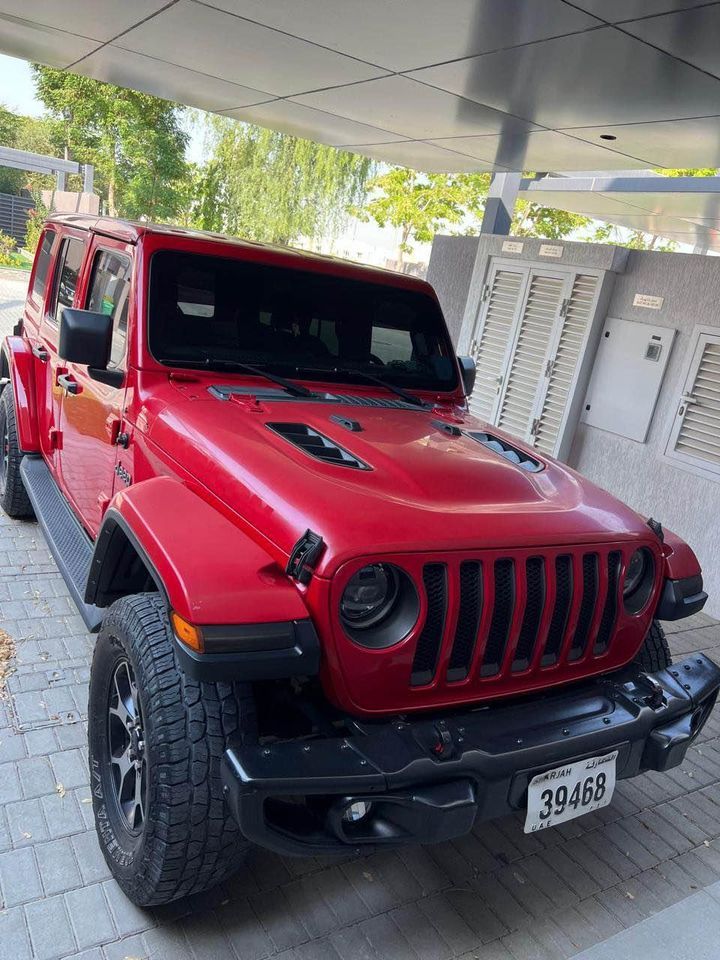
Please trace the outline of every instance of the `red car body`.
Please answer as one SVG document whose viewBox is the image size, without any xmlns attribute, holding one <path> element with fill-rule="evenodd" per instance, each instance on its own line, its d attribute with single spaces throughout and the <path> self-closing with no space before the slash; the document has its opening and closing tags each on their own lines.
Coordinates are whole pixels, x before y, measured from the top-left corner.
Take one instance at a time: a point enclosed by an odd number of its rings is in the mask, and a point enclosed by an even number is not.
<svg viewBox="0 0 720 960">
<path fill-rule="evenodd" d="M 262 379 L 245 374 L 169 369 L 152 356 L 147 343 L 149 265 L 158 249 L 190 252 L 371 281 L 435 298 L 432 288 L 420 280 L 324 258 L 180 230 L 77 217 L 57 217 L 48 227 L 56 233 L 53 260 L 63 237 L 77 237 L 87 246 L 73 305 L 85 307 L 92 260 L 98 249 L 122 252 L 133 264 L 127 331 L 126 377 L 120 388 L 93 380 L 86 368 L 59 359 L 57 327 L 46 308 L 54 284 L 48 276 L 45 299 L 33 293 L 34 273 L 19 335 L 6 340 L 6 356 L 15 396 L 20 444 L 25 453 L 40 453 L 87 534 L 95 540 L 109 509 L 125 520 L 163 584 L 171 608 L 191 624 L 203 626 L 311 619 L 321 640 L 321 680 L 328 700 L 351 714 L 367 717 L 455 707 L 547 688 L 616 669 L 634 659 L 650 626 L 665 581 L 691 578 L 701 571 L 692 550 L 670 534 L 662 542 L 642 517 L 565 466 L 505 438 L 514 448 L 539 460 L 543 469 L 528 473 L 469 435 L 489 428 L 471 418 L 461 386 L 442 394 L 416 391 L 429 406 L 415 410 L 367 407 L 361 410 L 362 432 L 352 433 L 329 418 L 348 413 L 343 403 L 309 404 L 301 397 L 284 402 L 280 418 L 271 403 L 252 393 L 221 399 L 209 387 L 236 384 L 267 386 Z M 341 592 L 354 572 L 371 562 L 391 562 L 407 572 L 419 592 L 419 615 L 401 642 L 380 650 L 360 646 L 344 630 L 338 615 Z M 275 420 L 298 421 L 325 434 L 372 468 L 353 471 L 312 458 L 266 426 Z M 449 669 L 461 618 L 461 576 L 464 563 L 474 563 L 483 583 L 482 602 L 463 672 Z M 422 572 L 435 564 L 444 568 L 445 611 L 422 682 L 413 682 L 413 661 L 427 623 L 429 602 Z M 629 557 L 642 546 L 654 557 L 654 586 L 641 610 L 629 614 L 622 604 L 622 582 Z M 513 594 L 499 627 L 506 637 L 496 671 L 484 674 L 480 667 L 496 614 L 497 562 L 513 561 Z M 308 528 L 320 535 L 325 546 L 307 586 L 285 573 L 294 546 Z M 517 651 L 528 609 L 528 561 L 543 565 L 544 599 L 534 617 L 531 654 L 518 664 Z M 570 572 L 571 586 L 563 600 L 566 616 L 558 626 L 558 563 Z M 382 387 L 353 385 L 342 392 L 365 398 L 388 396 Z M 591 604 L 583 600 L 587 558 L 596 580 Z M 581 621 L 585 641 L 578 656 L 571 649 Z M 549 635 L 554 630 L 556 651 L 551 663 L 545 655 Z M 311 382 L 313 390 L 339 391 L 337 383 Z M 57 378 L 78 385 L 72 397 Z"/>
</svg>

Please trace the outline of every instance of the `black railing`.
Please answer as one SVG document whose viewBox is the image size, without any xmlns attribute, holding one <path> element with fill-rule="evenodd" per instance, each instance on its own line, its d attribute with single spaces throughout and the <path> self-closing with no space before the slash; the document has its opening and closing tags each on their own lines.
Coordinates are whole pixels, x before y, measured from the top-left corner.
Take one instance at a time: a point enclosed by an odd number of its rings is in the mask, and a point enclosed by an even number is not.
<svg viewBox="0 0 720 960">
<path fill-rule="evenodd" d="M 30 198 L 9 195 L 0 193 L 0 232 L 13 237 L 19 246 L 24 246 L 29 212 L 35 207 L 35 202 Z"/>
</svg>

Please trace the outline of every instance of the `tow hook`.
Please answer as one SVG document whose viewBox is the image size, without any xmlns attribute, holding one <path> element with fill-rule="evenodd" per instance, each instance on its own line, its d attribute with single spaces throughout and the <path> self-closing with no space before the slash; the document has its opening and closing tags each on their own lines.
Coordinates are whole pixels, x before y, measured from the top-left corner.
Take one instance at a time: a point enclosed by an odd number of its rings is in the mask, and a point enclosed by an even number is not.
<svg viewBox="0 0 720 960">
<path fill-rule="evenodd" d="M 664 690 L 660 683 L 650 676 L 646 675 L 644 679 L 647 684 L 651 689 L 651 693 L 644 698 L 647 705 L 653 709 L 659 709 L 664 703 Z"/>
</svg>

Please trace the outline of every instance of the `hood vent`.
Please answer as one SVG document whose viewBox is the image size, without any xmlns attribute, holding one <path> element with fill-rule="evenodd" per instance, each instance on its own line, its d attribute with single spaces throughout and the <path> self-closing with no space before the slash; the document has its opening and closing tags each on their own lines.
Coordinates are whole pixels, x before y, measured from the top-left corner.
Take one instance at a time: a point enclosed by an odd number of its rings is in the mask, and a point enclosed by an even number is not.
<svg viewBox="0 0 720 960">
<path fill-rule="evenodd" d="M 324 435 L 310 427 L 300 423 L 268 422 L 267 427 L 306 453 L 321 461 L 354 469 L 367 470 L 371 469 L 369 465 L 365 463 Z"/>
<path fill-rule="evenodd" d="M 544 465 L 524 452 L 515 447 L 506 440 L 485 432 L 467 432 L 466 435 L 502 456 L 509 461 L 529 472 L 538 472 L 542 470 Z"/>
</svg>

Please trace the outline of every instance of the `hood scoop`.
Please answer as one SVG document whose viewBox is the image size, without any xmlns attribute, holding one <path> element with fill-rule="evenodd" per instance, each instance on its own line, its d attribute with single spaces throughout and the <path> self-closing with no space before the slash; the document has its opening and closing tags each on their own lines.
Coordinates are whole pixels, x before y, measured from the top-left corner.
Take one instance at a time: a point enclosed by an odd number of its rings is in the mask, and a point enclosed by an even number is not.
<svg viewBox="0 0 720 960">
<path fill-rule="evenodd" d="M 300 449 L 305 453 L 323 462 L 359 470 L 371 470 L 370 466 L 320 432 L 304 424 L 288 422 L 268 422 L 266 426 L 284 439 Z"/>
<path fill-rule="evenodd" d="M 526 453 L 515 447 L 506 440 L 486 432 L 467 431 L 466 435 L 528 472 L 539 472 L 545 467 L 541 462 L 531 457 Z"/>
</svg>

